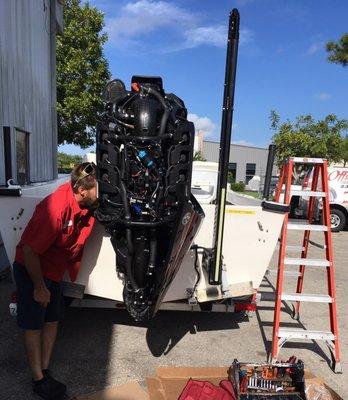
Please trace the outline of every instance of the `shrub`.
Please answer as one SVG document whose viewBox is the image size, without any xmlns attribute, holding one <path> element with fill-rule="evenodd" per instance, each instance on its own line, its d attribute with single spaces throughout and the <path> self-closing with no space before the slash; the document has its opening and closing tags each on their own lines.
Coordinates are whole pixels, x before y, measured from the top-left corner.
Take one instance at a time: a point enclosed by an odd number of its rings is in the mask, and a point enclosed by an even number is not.
<svg viewBox="0 0 348 400">
<path fill-rule="evenodd" d="M 235 191 L 236 192 L 244 192 L 245 190 L 245 184 L 241 181 L 237 183 L 232 183 L 230 184 L 231 190 Z"/>
</svg>

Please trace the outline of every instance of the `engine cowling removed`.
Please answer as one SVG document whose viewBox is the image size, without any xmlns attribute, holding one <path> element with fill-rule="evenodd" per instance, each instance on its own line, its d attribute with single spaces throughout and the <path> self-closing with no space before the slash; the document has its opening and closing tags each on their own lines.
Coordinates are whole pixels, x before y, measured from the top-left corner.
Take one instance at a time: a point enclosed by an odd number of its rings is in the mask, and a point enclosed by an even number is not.
<svg viewBox="0 0 348 400">
<path fill-rule="evenodd" d="M 124 83 L 118 79 L 109 83 L 105 91 L 106 111 L 97 129 L 97 171 L 99 204 L 96 218 L 105 226 L 115 250 L 117 271 L 124 279 L 123 297 L 127 309 L 134 319 L 143 320 L 153 315 L 158 309 L 170 284 L 174 278 L 196 234 L 204 214 L 190 190 L 193 157 L 194 125 L 187 120 L 187 111 L 183 101 L 174 94 L 164 94 L 161 78 L 133 76 L 131 91 L 126 90 Z"/>
</svg>

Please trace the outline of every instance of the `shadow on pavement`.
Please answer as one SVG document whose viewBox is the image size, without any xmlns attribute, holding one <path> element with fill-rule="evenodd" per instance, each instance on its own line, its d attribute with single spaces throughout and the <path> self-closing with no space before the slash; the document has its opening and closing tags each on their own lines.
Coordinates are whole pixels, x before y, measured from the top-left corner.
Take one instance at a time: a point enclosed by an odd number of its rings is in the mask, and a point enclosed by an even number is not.
<svg viewBox="0 0 348 400">
<path fill-rule="evenodd" d="M 199 332 L 223 330 L 239 329 L 239 323 L 247 321 L 248 317 L 243 317 L 236 314 L 193 312 L 184 312 L 162 311 L 148 324 L 146 336 L 148 346 L 152 354 L 156 357 L 168 354 L 187 333 L 194 334 Z"/>
</svg>

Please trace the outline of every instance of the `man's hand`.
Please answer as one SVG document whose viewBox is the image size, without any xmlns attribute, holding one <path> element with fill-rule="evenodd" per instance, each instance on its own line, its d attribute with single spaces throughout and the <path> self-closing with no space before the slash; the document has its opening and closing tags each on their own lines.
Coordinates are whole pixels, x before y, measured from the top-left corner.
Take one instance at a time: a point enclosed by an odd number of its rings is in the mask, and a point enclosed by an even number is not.
<svg viewBox="0 0 348 400">
<path fill-rule="evenodd" d="M 49 290 L 48 290 L 46 286 L 41 286 L 37 288 L 34 288 L 34 300 L 40 304 L 41 306 L 46 308 L 49 302 L 50 302 L 50 298 L 51 294 Z"/>
<path fill-rule="evenodd" d="M 50 297 L 51 295 L 45 284 L 44 278 L 42 274 L 39 255 L 35 253 L 29 245 L 25 244 L 23 247 L 25 266 L 30 276 L 34 286 L 34 295 L 33 293 L 34 300 L 44 307 L 47 307 L 47 305 L 50 301 Z"/>
</svg>

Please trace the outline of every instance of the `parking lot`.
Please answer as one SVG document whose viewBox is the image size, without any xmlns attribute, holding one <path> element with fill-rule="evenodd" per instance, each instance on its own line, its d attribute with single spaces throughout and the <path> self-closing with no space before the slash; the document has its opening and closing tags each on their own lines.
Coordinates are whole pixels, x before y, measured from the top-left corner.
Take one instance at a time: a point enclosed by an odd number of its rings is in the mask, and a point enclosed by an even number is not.
<svg viewBox="0 0 348 400">
<path fill-rule="evenodd" d="M 105 309 L 85 309 L 71 308 L 67 310 L 66 318 L 61 327 L 51 366 L 54 375 L 68 385 L 69 393 L 74 394 L 96 391 L 108 386 L 117 385 L 132 380 L 137 380 L 144 384 L 146 376 L 153 374 L 156 367 L 165 365 L 198 366 L 228 366 L 235 358 L 246 361 L 264 361 L 270 345 L 273 315 L 273 301 L 262 300 L 256 313 L 249 317 L 244 317 L 233 314 L 175 312 L 163 311 L 150 323 L 140 325 L 133 322 L 124 311 Z M 348 299 L 348 277 L 346 272 L 348 255 L 348 231 L 333 234 L 336 269 L 336 280 L 343 375 L 335 375 L 328 366 L 329 352 L 324 344 L 309 342 L 286 344 L 280 355 L 284 360 L 293 354 L 305 361 L 305 366 L 315 374 L 323 377 L 329 385 L 344 398 L 348 398 L 348 345 L 347 341 L 348 325 L 348 313 L 346 303 Z M 21 338 L 21 332 L 17 329 L 15 319 L 9 315 L 8 306 L 13 286 L 9 277 L 0 282 L 0 399 L 26 400 L 36 398 L 31 395 L 30 376 L 27 370 Z M 308 329 L 323 330 L 329 329 L 327 305 L 306 303 L 302 306 L 301 323 L 290 319 L 291 305 L 284 304 L 282 316 L 288 327 L 304 327 Z M 306 272 L 305 289 L 306 293 L 326 293 L 326 271 L 315 272 L 313 269 Z M 275 277 L 263 281 L 260 292 L 265 293 L 273 293 Z M 290 244 L 300 244 L 300 233 L 290 232 Z M 286 289 L 295 291 L 294 278 L 287 278 Z M 315 248 L 310 255 L 320 257 L 320 250 Z M 276 253 L 274 255 L 270 265 L 276 267 Z M 315 232 L 313 236 L 319 240 L 320 234 Z"/>
</svg>

